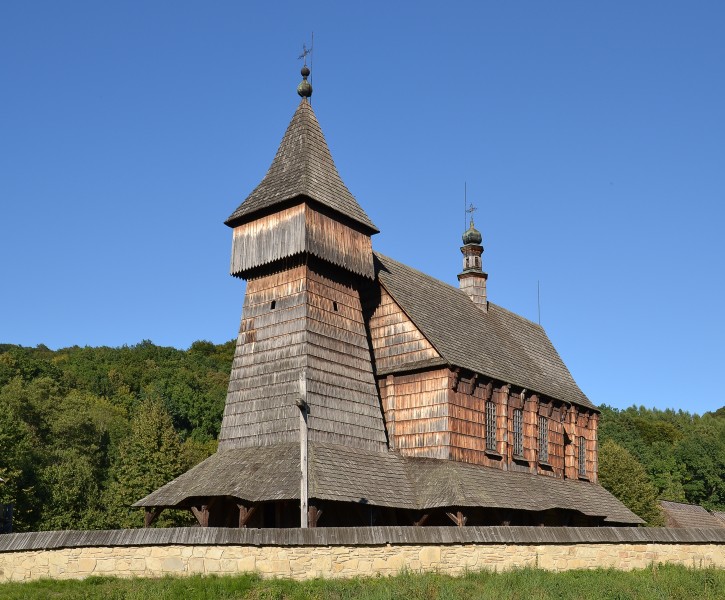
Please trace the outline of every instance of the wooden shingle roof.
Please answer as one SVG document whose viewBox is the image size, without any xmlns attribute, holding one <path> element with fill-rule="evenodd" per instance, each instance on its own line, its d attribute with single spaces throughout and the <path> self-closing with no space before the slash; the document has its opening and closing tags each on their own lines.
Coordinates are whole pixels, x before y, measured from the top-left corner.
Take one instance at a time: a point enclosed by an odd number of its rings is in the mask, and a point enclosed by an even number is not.
<svg viewBox="0 0 725 600">
<path fill-rule="evenodd" d="M 453 365 L 567 402 L 594 409 L 596 408 L 579 388 L 541 326 L 491 303 L 487 313 L 478 308 L 463 291 L 376 252 L 378 276 L 380 282 L 443 358 Z"/>
<path fill-rule="evenodd" d="M 269 170 L 261 182 L 225 222 L 230 227 L 252 219 L 254 214 L 299 197 L 317 202 L 347 217 L 361 226 L 369 234 L 378 233 L 378 230 L 350 192 L 339 175 L 319 124 L 309 102 L 302 99 L 288 127 Z"/>
<path fill-rule="evenodd" d="M 501 508 L 534 511 L 557 509 L 575 510 L 587 515 L 601 517 L 607 522 L 636 524 L 644 522 L 599 485 L 571 480 L 565 480 L 519 472 L 506 472 L 493 468 L 438 459 L 406 457 L 394 452 L 379 452 L 330 444 L 309 443 L 309 498 L 420 510 L 453 506 Z M 272 446 L 233 449 L 219 452 L 178 478 L 136 503 L 136 507 L 181 506 L 195 498 L 211 496 L 229 496 L 253 502 L 299 498 L 299 444 L 281 444 Z"/>
<path fill-rule="evenodd" d="M 666 517 L 668 527 L 683 528 L 701 528 L 724 527 L 725 525 L 715 516 L 709 513 L 706 509 L 701 506 L 662 500 L 660 505 Z"/>
</svg>

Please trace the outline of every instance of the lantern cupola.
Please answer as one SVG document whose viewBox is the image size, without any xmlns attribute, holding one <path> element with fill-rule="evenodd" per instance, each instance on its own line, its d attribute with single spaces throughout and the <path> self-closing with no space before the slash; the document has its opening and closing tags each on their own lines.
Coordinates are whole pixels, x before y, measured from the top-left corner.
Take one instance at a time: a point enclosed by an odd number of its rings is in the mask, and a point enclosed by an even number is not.
<svg viewBox="0 0 725 600">
<path fill-rule="evenodd" d="M 463 245 L 461 249 L 463 257 L 463 270 L 458 276 L 460 289 L 466 292 L 471 300 L 483 311 L 487 313 L 488 307 L 486 284 L 488 276 L 482 269 L 482 258 L 483 250 L 481 233 L 474 227 L 473 212 L 477 209 L 471 204 L 467 210 L 471 216 L 469 229 L 462 234 Z"/>
</svg>

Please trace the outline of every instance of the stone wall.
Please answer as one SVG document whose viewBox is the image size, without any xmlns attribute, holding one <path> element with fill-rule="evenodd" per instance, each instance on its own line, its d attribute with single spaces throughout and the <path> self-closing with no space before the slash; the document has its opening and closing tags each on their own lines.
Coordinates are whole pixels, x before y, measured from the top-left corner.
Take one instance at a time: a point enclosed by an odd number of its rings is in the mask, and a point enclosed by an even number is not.
<svg viewBox="0 0 725 600">
<path fill-rule="evenodd" d="M 628 570 L 656 563 L 674 563 L 694 567 L 714 566 L 725 569 L 725 529 L 682 530 L 611 528 L 472 528 L 462 528 L 387 528 L 382 536 L 355 529 L 323 530 L 247 530 L 261 535 L 229 535 L 239 530 L 211 530 L 188 529 L 109 532 L 52 532 L 45 534 L 17 534 L 0 536 L 0 581 L 19 581 L 43 578 L 82 578 L 92 575 L 155 577 L 163 575 L 258 573 L 266 577 L 287 577 L 295 579 L 318 577 L 344 577 L 398 574 L 402 569 L 458 574 L 471 570 L 501 570 L 529 566 L 555 570 L 606 567 Z M 421 529 L 430 540 L 424 543 L 409 541 L 411 537 L 422 537 Z M 397 542 L 370 543 L 372 538 L 398 539 Z M 107 537 L 106 545 L 94 544 L 97 539 Z M 211 537 L 220 538 L 214 543 L 202 541 Z M 468 541 L 473 538 L 489 538 L 485 541 Z"/>
</svg>

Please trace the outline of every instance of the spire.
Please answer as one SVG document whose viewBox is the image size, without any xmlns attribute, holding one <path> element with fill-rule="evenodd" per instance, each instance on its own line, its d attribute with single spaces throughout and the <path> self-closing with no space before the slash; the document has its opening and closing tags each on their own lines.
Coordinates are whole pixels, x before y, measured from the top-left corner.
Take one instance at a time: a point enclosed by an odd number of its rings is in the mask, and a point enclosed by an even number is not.
<svg viewBox="0 0 725 600">
<path fill-rule="evenodd" d="M 357 202 L 340 177 L 319 124 L 308 100 L 312 92 L 312 87 L 307 80 L 309 69 L 304 65 L 302 69 L 303 80 L 297 88 L 302 99 L 286 131 L 273 162 L 263 180 L 225 222 L 228 226 L 233 227 L 254 218 L 252 215 L 298 197 L 303 197 L 317 202 L 354 221 L 369 235 L 380 232 Z"/>
</svg>

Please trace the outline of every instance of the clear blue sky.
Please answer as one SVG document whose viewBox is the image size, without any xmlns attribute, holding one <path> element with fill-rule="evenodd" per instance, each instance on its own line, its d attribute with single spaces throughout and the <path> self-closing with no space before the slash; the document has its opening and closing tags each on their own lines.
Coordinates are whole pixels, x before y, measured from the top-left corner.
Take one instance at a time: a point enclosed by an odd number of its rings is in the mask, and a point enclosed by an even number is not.
<svg viewBox="0 0 725 600">
<path fill-rule="evenodd" d="M 725 405 L 721 379 L 725 370 L 723 207 L 725 184 L 725 2 L 706 2 L 370 2 L 49 2 L 5 0 L 0 11 L 0 342 L 47 346 L 135 344 L 143 339 L 184 348 L 199 338 L 221 343 L 236 336 L 245 286 L 228 275 L 231 233 L 222 222 L 263 177 L 297 103 L 301 45 L 314 29 L 313 104 L 343 179 L 379 229 L 374 248 L 454 285 L 460 265 L 464 180 L 483 236 L 490 300 L 536 321 L 538 280 L 541 284 L 541 321 L 577 381 L 593 402 L 625 407 L 633 403 L 701 412 Z"/>
</svg>

